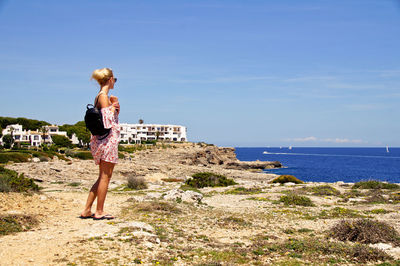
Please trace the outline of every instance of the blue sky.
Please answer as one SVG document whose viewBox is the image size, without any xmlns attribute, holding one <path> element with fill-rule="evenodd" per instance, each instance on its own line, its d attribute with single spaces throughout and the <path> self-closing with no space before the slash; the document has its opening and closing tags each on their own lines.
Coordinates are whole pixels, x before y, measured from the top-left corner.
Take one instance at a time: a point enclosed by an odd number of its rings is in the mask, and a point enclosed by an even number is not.
<svg viewBox="0 0 400 266">
<path fill-rule="evenodd" d="M 189 140 L 230 146 L 400 146 L 399 102 L 400 98 L 400 1 L 382 0 L 259 1 L 253 0 L 203 1 L 100 1 L 0 1 L 0 89 L 1 95 L 0 116 L 23 117 L 44 120 L 57 124 L 72 123 L 82 120 L 86 104 L 92 102 L 98 89 L 96 83 L 90 80 L 91 72 L 96 68 L 111 67 L 118 78 L 116 89 L 112 93 L 120 98 L 121 107 L 120 122 L 135 123 L 141 118 L 147 123 L 169 123 L 187 125 Z"/>
</svg>

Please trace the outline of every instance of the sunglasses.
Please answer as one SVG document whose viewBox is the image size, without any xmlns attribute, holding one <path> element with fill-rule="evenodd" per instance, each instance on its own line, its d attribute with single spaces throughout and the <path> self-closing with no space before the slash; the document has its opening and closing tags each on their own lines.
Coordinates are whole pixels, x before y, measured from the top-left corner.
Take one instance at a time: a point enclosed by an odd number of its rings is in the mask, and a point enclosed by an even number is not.
<svg viewBox="0 0 400 266">
<path fill-rule="evenodd" d="M 117 78 L 114 77 L 114 82 L 117 82 Z"/>
</svg>

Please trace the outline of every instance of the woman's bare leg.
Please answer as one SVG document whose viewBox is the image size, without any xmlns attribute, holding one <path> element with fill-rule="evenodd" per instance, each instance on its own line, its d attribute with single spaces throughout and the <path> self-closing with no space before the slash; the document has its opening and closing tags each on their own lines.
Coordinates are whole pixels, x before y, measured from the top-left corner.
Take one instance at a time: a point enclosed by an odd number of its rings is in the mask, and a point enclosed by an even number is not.
<svg viewBox="0 0 400 266">
<path fill-rule="evenodd" d="M 111 178 L 114 166 L 115 164 L 101 161 L 99 165 L 99 176 L 97 180 L 90 190 L 84 210 L 81 215 L 85 217 L 92 214 L 91 210 L 94 200 L 98 198 L 96 214 L 96 217 L 103 215 L 104 202 L 105 200 L 109 182 Z M 98 196 L 99 186 L 100 184 L 100 196 Z"/>
<path fill-rule="evenodd" d="M 106 197 L 107 192 L 109 183 L 112 176 L 113 170 L 115 165 L 116 164 L 103 161 L 100 161 L 100 174 L 98 182 L 97 191 L 97 204 L 96 208 L 95 217 L 100 217 L 105 214 L 104 211 L 104 204 Z"/>
<path fill-rule="evenodd" d="M 91 215 L 92 214 L 91 210 L 93 203 L 97 196 L 97 191 L 100 178 L 100 164 L 99 167 L 99 177 L 92 187 L 91 187 L 87 200 L 84 211 L 80 215 L 86 217 Z"/>
</svg>

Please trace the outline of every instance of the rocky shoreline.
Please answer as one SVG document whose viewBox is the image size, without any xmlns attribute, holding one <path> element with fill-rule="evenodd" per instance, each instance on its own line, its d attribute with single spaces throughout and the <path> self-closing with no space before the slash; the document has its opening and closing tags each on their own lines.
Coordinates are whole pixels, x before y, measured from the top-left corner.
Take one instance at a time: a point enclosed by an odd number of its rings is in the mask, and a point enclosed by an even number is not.
<svg viewBox="0 0 400 266">
<path fill-rule="evenodd" d="M 150 182 L 161 183 L 161 179 L 172 178 L 178 178 L 184 180 L 188 178 L 193 174 L 200 172 L 213 172 L 235 178 L 251 179 L 258 180 L 262 179 L 268 181 L 277 175 L 261 173 L 263 169 L 267 169 L 281 167 L 280 162 L 257 161 L 251 162 L 239 161 L 237 158 L 233 148 L 222 148 L 212 145 L 207 146 L 189 143 L 191 144 L 178 144 L 166 149 L 156 148 L 139 151 L 133 154 L 125 154 L 126 159 L 120 160 L 114 171 L 112 181 L 112 187 L 118 185 L 125 183 L 128 176 L 136 176 L 141 177 Z M 95 165 L 92 160 L 82 160 L 71 158 L 67 161 L 60 160 L 55 157 L 50 162 L 33 162 L 8 165 L 7 167 L 20 173 L 24 173 L 26 177 L 32 178 L 36 180 L 47 189 L 56 189 L 59 182 L 79 182 L 86 186 L 93 182 L 98 171 L 98 166 Z"/>
<path fill-rule="evenodd" d="M 242 162 L 237 159 L 233 149 L 201 144 L 186 143 L 173 146 L 148 149 L 125 155 L 115 169 L 106 202 L 106 210 L 118 217 L 112 221 L 81 220 L 77 218 L 87 197 L 87 191 L 96 179 L 98 168 L 91 160 L 71 159 L 67 161 L 55 159 L 47 162 L 34 162 L 9 164 L 5 166 L 35 180 L 44 189 L 38 194 L 0 193 L 0 215 L 28 215 L 38 220 L 38 224 L 21 232 L 0 237 L 0 247 L 1 265 L 86 265 L 94 264 L 131 265 L 135 264 L 156 265 L 251 265 L 352 264 L 367 265 L 384 261 L 393 263 L 400 258 L 400 247 L 395 243 L 381 242 L 360 246 L 349 241 L 343 242 L 329 238 L 327 234 L 342 219 L 372 219 L 386 222 L 399 231 L 400 221 L 398 189 L 355 189 L 352 184 L 340 182 L 335 183 L 275 184 L 269 183 L 277 175 L 262 173 L 263 169 L 282 166 L 279 162 Z M 200 172 L 212 172 L 233 179 L 238 184 L 228 187 L 211 187 L 189 190 L 183 187 L 183 181 Z M 145 178 L 149 188 L 141 190 L 127 190 L 126 183 L 129 177 Z M 286 205 L 285 198 L 297 194 L 301 200 L 309 199 L 303 205 Z M 312 247 L 306 243 L 316 243 Z"/>
</svg>

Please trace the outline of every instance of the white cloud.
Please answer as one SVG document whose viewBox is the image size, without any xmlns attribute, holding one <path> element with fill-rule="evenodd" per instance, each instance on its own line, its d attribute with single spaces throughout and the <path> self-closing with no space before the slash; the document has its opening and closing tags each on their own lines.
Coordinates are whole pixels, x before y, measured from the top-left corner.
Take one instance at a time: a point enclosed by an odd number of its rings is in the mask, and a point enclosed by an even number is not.
<svg viewBox="0 0 400 266">
<path fill-rule="evenodd" d="M 289 139 L 289 141 L 302 142 L 317 141 L 317 138 L 313 136 L 309 136 L 311 137 L 299 138 Z"/>
</svg>

